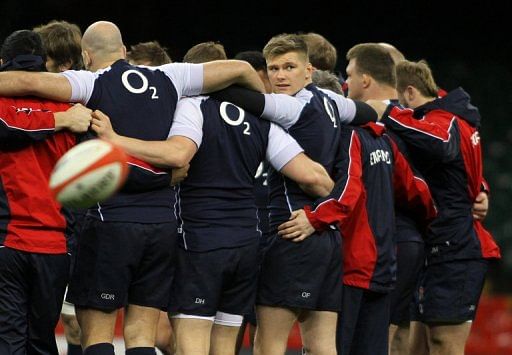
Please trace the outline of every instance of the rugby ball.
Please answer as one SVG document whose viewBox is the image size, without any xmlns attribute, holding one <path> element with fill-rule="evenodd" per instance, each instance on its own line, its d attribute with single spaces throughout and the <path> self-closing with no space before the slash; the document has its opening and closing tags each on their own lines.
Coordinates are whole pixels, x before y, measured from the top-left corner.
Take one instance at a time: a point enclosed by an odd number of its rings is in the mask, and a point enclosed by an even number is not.
<svg viewBox="0 0 512 355">
<path fill-rule="evenodd" d="M 73 208 L 88 208 L 99 202 L 103 201 L 115 193 L 125 182 L 128 172 L 127 156 L 122 149 L 106 141 L 98 139 L 92 139 L 77 145 L 64 154 L 57 162 L 50 177 L 49 185 L 55 197 L 63 206 Z"/>
</svg>

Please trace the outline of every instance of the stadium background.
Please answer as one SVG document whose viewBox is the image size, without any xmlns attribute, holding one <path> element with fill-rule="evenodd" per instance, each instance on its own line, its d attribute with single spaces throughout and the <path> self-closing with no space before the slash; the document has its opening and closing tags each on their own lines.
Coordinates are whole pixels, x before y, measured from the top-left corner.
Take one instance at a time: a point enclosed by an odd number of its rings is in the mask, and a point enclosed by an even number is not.
<svg viewBox="0 0 512 355">
<path fill-rule="evenodd" d="M 166 1 L 146 0 L 130 5 L 125 1 L 109 1 L 1 0 L 0 5 L 0 41 L 14 30 L 33 27 L 55 19 L 64 19 L 79 25 L 83 32 L 95 20 L 110 20 L 120 27 L 126 45 L 155 39 L 168 48 L 173 61 L 179 61 L 189 47 L 203 41 L 219 41 L 225 46 L 228 56 L 234 56 L 238 51 L 254 49 L 260 50 L 271 36 L 284 32 L 318 32 L 330 40 L 338 49 L 338 69 L 343 75 L 346 62 L 343 56 L 352 45 L 362 42 L 388 42 L 396 46 L 410 60 L 426 59 L 432 68 L 438 85 L 447 90 L 461 86 L 469 92 L 475 105 L 479 107 L 483 117 L 481 135 L 484 146 L 484 172 L 491 186 L 490 212 L 485 224 L 492 232 L 502 248 L 503 259 L 491 267 L 484 297 L 467 352 L 473 354 L 501 353 L 507 347 L 512 354 L 512 321 L 510 295 L 512 291 L 512 221 L 510 209 L 512 198 L 512 154 L 508 151 L 512 146 L 512 128 L 508 111 L 512 103 L 512 68 L 512 46 L 506 30 L 507 19 L 505 9 L 486 3 L 473 1 L 455 2 L 383 2 L 376 4 L 365 1 L 353 2 L 329 1 L 301 4 L 288 1 L 209 1 L 187 0 Z"/>
</svg>

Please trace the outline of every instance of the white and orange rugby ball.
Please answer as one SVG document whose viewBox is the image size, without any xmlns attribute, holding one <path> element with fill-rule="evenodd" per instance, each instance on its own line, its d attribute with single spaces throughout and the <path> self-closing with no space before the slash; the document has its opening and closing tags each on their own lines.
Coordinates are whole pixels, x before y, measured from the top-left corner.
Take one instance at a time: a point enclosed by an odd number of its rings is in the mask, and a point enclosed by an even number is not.
<svg viewBox="0 0 512 355">
<path fill-rule="evenodd" d="M 50 177 L 49 185 L 55 197 L 63 206 L 73 208 L 87 208 L 106 199 L 116 192 L 125 182 L 128 172 L 127 156 L 121 148 L 101 139 L 92 139 L 76 145 L 60 158 L 54 168 Z"/>
</svg>

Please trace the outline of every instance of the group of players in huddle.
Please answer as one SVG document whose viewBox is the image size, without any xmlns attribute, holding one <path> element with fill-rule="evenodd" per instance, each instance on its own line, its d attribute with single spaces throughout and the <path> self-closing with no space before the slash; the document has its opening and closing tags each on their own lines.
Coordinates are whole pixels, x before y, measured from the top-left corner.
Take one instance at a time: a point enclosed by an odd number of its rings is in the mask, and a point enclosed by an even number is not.
<svg viewBox="0 0 512 355">
<path fill-rule="evenodd" d="M 320 51 L 306 34 L 280 34 L 271 38 L 261 52 L 262 69 L 249 57 L 232 60 L 215 56 L 216 43 L 193 47 L 182 64 L 129 63 L 119 28 L 111 22 L 99 21 L 89 26 L 81 38 L 81 57 L 85 70 L 49 70 L 60 65 L 51 54 L 48 36 L 29 30 L 16 31 L 3 42 L 0 57 L 0 263 L 0 354 L 57 354 L 54 333 L 68 281 L 66 300 L 74 305 L 82 337 L 76 350 L 88 355 L 114 355 L 113 338 L 118 309 L 124 308 L 124 337 L 127 355 L 153 355 L 162 311 L 167 312 L 172 326 L 172 345 L 162 351 L 179 354 L 235 354 L 243 320 L 255 323 L 254 353 L 261 355 L 285 354 L 290 329 L 298 322 L 305 354 L 462 354 L 481 294 L 489 259 L 500 258 L 499 248 L 480 222 L 487 211 L 489 189 L 482 175 L 482 154 L 479 134 L 480 114 L 462 87 L 449 92 L 438 89 L 427 63 L 396 58 L 397 49 L 381 43 L 361 43 L 348 50 L 345 87 L 335 76 L 311 64 Z M 73 232 L 71 213 L 54 201 L 47 181 L 56 161 L 76 143 L 98 136 L 123 148 L 129 156 L 130 174 L 124 188 L 107 200 L 89 208 Z M 410 333 L 410 343 L 390 350 L 390 339 Z M 68 246 L 69 234 L 77 233 L 76 247 Z"/>
</svg>

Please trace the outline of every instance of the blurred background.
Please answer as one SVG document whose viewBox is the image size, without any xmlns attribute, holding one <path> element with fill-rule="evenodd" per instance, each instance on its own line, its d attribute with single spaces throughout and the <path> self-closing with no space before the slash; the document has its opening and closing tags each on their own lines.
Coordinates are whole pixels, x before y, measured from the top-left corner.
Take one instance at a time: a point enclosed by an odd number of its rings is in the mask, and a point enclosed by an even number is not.
<svg viewBox="0 0 512 355">
<path fill-rule="evenodd" d="M 426 59 L 432 68 L 438 85 L 448 91 L 461 86 L 471 95 L 473 104 L 479 107 L 483 117 L 481 134 L 484 151 L 484 173 L 491 186 L 490 209 L 485 225 L 491 231 L 501 247 L 503 259 L 491 266 L 485 292 L 468 347 L 468 354 L 512 354 L 512 322 L 510 298 L 512 287 L 512 156 L 508 151 L 512 146 L 512 127 L 508 110 L 512 109 L 512 42 L 509 37 L 510 20 L 504 9 L 491 3 L 476 1 L 381 2 L 377 4 L 366 1 L 351 2 L 333 1 L 302 3 L 287 1 L 215 1 L 181 0 L 167 1 L 145 0 L 134 4 L 119 0 L 109 1 L 1 0 L 0 5 L 0 41 L 14 30 L 33 27 L 55 19 L 76 23 L 83 31 L 96 20 L 110 20 L 120 27 L 126 46 L 155 39 L 167 48 L 173 61 L 180 61 L 188 48 L 202 41 L 220 41 L 230 57 L 243 50 L 261 50 L 271 36 L 285 32 L 319 32 L 338 48 L 338 72 L 345 74 L 345 52 L 354 45 L 363 42 L 387 42 L 396 46 L 410 60 Z"/>
</svg>

